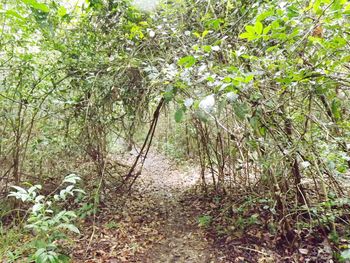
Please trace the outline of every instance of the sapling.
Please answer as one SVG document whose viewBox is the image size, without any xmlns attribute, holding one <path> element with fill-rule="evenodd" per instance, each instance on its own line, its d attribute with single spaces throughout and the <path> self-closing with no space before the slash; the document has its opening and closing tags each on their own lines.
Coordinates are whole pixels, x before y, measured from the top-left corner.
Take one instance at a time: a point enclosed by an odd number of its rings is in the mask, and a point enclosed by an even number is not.
<svg viewBox="0 0 350 263">
<path fill-rule="evenodd" d="M 83 190 L 79 189 L 76 185 L 81 178 L 75 174 L 71 174 L 66 176 L 60 185 L 54 192 L 45 196 L 38 193 L 42 189 L 42 185 L 34 185 L 27 189 L 17 186 L 13 186 L 11 187 L 17 191 L 10 192 L 9 196 L 14 197 L 24 203 L 30 204 L 31 206 L 28 210 L 28 216 L 27 221 L 24 227 L 30 230 L 34 236 L 33 246 L 36 250 L 31 257 L 36 262 L 40 263 L 49 262 L 65 262 L 69 260 L 69 257 L 60 252 L 59 241 L 67 238 L 65 234 L 64 235 L 65 230 L 78 234 L 80 233 L 78 229 L 73 223 L 77 216 L 74 211 L 68 211 L 62 208 L 62 204 L 67 201 L 69 196 L 73 197 L 77 193 L 85 194 Z"/>
</svg>

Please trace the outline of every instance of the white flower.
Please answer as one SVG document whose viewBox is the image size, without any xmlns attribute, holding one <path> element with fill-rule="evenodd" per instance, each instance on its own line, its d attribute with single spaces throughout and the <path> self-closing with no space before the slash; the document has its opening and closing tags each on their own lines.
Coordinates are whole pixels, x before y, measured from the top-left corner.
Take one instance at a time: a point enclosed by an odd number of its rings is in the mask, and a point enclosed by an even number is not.
<svg viewBox="0 0 350 263">
<path fill-rule="evenodd" d="M 215 104 L 215 98 L 213 94 L 212 94 L 208 96 L 207 96 L 199 103 L 199 107 L 205 111 L 209 112 L 212 111 L 213 108 Z"/>
<path fill-rule="evenodd" d="M 220 47 L 218 46 L 212 46 L 212 50 L 215 51 L 219 51 L 220 49 Z"/>
</svg>

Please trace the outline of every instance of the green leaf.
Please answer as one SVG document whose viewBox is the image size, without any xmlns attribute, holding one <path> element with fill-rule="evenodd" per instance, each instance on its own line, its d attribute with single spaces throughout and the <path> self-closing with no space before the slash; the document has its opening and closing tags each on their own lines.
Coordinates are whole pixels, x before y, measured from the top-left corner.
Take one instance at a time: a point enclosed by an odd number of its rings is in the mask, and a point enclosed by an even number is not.
<svg viewBox="0 0 350 263">
<path fill-rule="evenodd" d="M 249 32 L 245 32 L 241 34 L 240 33 L 239 38 L 245 39 L 245 38 L 249 40 L 253 39 L 255 36 L 255 35 Z"/>
<path fill-rule="evenodd" d="M 184 112 L 182 108 L 178 109 L 175 113 L 175 120 L 178 124 L 179 123 L 181 122 L 183 118 Z"/>
<path fill-rule="evenodd" d="M 268 52 L 272 52 L 273 51 L 279 47 L 279 45 L 276 45 L 272 46 L 266 49 L 267 54 Z"/>
<path fill-rule="evenodd" d="M 25 18 L 20 15 L 17 11 L 13 10 L 7 10 L 5 13 L 5 14 L 7 17 L 11 16 L 16 17 L 22 20 L 25 20 Z"/>
<path fill-rule="evenodd" d="M 350 258 L 350 249 L 348 249 L 341 252 L 341 258 L 344 260 L 349 260 Z"/>
<path fill-rule="evenodd" d="M 24 188 L 17 186 L 10 186 L 15 189 L 20 193 L 27 194 L 28 194 L 26 190 Z"/>
<path fill-rule="evenodd" d="M 209 53 L 212 49 L 210 45 L 205 45 L 201 48 L 203 48 L 203 52 L 204 51 L 207 53 Z"/>
<path fill-rule="evenodd" d="M 208 27 L 215 30 L 219 30 L 220 29 L 220 25 L 224 22 L 222 19 L 213 19 L 205 22 L 206 27 Z"/>
<path fill-rule="evenodd" d="M 60 6 L 58 10 L 57 9 L 57 14 L 61 17 L 65 16 L 67 13 L 67 11 L 65 7 L 64 6 Z"/>
<path fill-rule="evenodd" d="M 206 30 L 204 32 L 203 30 L 202 37 L 203 39 L 209 32 L 210 31 Z"/>
<path fill-rule="evenodd" d="M 70 262 L 70 257 L 66 255 L 60 254 L 61 255 L 57 255 L 59 256 L 57 257 L 59 262 L 63 263 L 67 263 Z"/>
<path fill-rule="evenodd" d="M 80 234 L 80 232 L 78 228 L 72 224 L 61 224 L 60 223 L 59 228 L 69 229 L 68 230 L 75 233 Z"/>
<path fill-rule="evenodd" d="M 263 31 L 263 35 L 267 35 L 270 30 L 271 30 L 271 26 L 266 26 L 268 27 L 265 27 Z"/>
<path fill-rule="evenodd" d="M 263 31 L 263 26 L 261 22 L 259 21 L 258 20 L 255 24 L 255 27 L 254 27 L 256 34 L 261 35 Z"/>
<path fill-rule="evenodd" d="M 247 25 L 245 28 L 247 32 L 252 34 L 253 36 L 255 32 L 255 27 L 251 26 L 252 25 Z"/>
<path fill-rule="evenodd" d="M 38 257 L 45 252 L 46 252 L 46 249 L 44 248 L 40 248 L 35 252 L 34 257 Z"/>
<path fill-rule="evenodd" d="M 237 116 L 239 120 L 244 120 L 248 112 L 247 106 L 245 104 L 241 103 L 235 103 L 234 105 L 233 103 L 234 112 L 236 116 Z"/>
<path fill-rule="evenodd" d="M 48 13 L 50 10 L 48 6 L 42 3 L 40 3 L 35 0 L 22 0 L 24 3 L 30 6 L 35 9 L 40 10 L 46 13 Z"/>
<path fill-rule="evenodd" d="M 260 126 L 260 122 L 258 117 L 255 116 L 253 117 L 249 120 L 250 124 L 254 131 L 258 131 L 258 130 Z"/>
<path fill-rule="evenodd" d="M 77 181 L 81 180 L 80 177 L 74 174 L 69 174 L 71 175 L 66 176 L 64 180 L 62 181 L 65 182 L 75 184 L 76 184 Z"/>
<path fill-rule="evenodd" d="M 264 12 L 258 15 L 258 18 L 257 16 L 256 21 L 262 21 L 268 17 L 272 16 L 272 15 L 275 13 L 271 10 Z"/>
<path fill-rule="evenodd" d="M 192 66 L 196 63 L 196 59 L 192 56 L 187 56 L 182 58 L 178 61 L 178 65 L 181 66 L 185 66 L 183 67 L 188 68 Z"/>
<path fill-rule="evenodd" d="M 39 255 L 36 259 L 35 263 L 47 263 L 48 255 L 45 253 L 43 253 Z"/>
<path fill-rule="evenodd" d="M 245 78 L 243 81 L 245 83 L 249 83 L 254 77 L 254 75 L 249 75 L 246 77 Z"/>
<path fill-rule="evenodd" d="M 197 37 L 200 38 L 202 36 L 197 32 L 192 33 Z"/>
<path fill-rule="evenodd" d="M 335 98 L 332 102 L 331 107 L 331 109 L 335 119 L 338 120 L 341 118 L 341 104 L 340 100 L 336 99 Z"/>
<path fill-rule="evenodd" d="M 171 91 L 167 91 L 165 92 L 164 92 L 163 96 L 165 100 L 165 102 L 170 102 L 174 97 L 174 93 Z"/>
</svg>

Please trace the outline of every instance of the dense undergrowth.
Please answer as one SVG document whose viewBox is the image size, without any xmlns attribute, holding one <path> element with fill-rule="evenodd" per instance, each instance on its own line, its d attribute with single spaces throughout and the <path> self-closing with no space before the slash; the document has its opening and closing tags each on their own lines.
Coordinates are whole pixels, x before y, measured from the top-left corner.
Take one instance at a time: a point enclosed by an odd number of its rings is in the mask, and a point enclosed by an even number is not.
<svg viewBox="0 0 350 263">
<path fill-rule="evenodd" d="M 38 262 L 56 260 L 65 247 L 51 241 L 64 239 L 54 234 L 40 239 L 40 231 L 27 231 L 24 227 L 37 212 L 43 216 L 35 221 L 44 224 L 62 211 L 78 210 L 62 219 L 65 228 L 77 233 L 73 218 L 95 216 L 106 191 L 128 191 L 136 182 L 144 159 L 138 157 L 130 168 L 112 158 L 121 149 L 138 149 L 145 157 L 151 144 L 178 161 L 191 160 L 199 164 L 201 169 L 201 191 L 196 193 L 205 204 L 215 202 L 213 209 L 200 217 L 200 224 L 210 226 L 213 231 L 234 237 L 238 233 L 257 226 L 275 237 L 271 243 L 281 254 L 298 249 L 307 243 L 315 246 L 328 240 L 335 260 L 350 259 L 349 199 L 350 135 L 350 44 L 350 4 L 346 0 L 278 1 L 202 1 L 180 0 L 160 5 L 156 12 L 146 13 L 138 10 L 127 1 L 92 0 L 73 4 L 69 1 L 8 0 L 0 4 L 0 96 L 1 140 L 0 144 L 1 244 L 1 260 L 19 260 L 30 257 Z M 51 213 L 46 205 L 66 176 L 75 173 L 81 178 L 79 186 L 89 194 L 74 199 L 75 203 L 55 205 Z M 39 191 L 33 206 L 25 205 L 9 197 L 13 186 Z M 17 244 L 24 241 L 26 245 L 16 248 Z"/>
</svg>

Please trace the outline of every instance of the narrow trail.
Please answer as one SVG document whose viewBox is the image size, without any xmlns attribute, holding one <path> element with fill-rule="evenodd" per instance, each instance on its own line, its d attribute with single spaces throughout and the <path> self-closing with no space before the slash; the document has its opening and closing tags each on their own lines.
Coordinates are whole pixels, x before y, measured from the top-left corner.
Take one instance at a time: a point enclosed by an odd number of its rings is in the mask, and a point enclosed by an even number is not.
<svg viewBox="0 0 350 263">
<path fill-rule="evenodd" d="M 204 234 L 196 225 L 196 219 L 188 208 L 184 206 L 181 200 L 182 194 L 191 187 L 195 185 L 199 176 L 197 171 L 194 167 L 180 168 L 177 167 L 163 156 L 152 153 L 145 161 L 144 170 L 141 179 L 141 188 L 150 189 L 149 196 L 165 210 L 166 216 L 164 223 L 161 227 L 165 238 L 155 246 L 153 250 L 148 252 L 146 257 L 148 262 L 162 263 L 183 262 L 203 263 L 208 262 L 213 262 L 213 254 L 210 253 L 210 247 L 205 238 Z"/>
<path fill-rule="evenodd" d="M 129 196 L 124 197 L 122 206 L 117 205 L 111 207 L 110 199 L 104 209 L 94 223 L 88 222 L 85 229 L 84 237 L 79 240 L 81 249 L 74 253 L 75 262 L 134 262 L 157 263 L 206 263 L 227 262 L 210 244 L 205 235 L 205 231 L 198 226 L 197 216 L 190 206 L 183 202 L 183 194 L 189 189 L 196 185 L 199 179 L 198 167 L 188 165 L 181 167 L 159 153 L 151 151 L 145 161 L 143 171 L 135 186 L 133 193 Z M 131 164 L 135 156 L 131 154 L 124 162 Z"/>
</svg>

